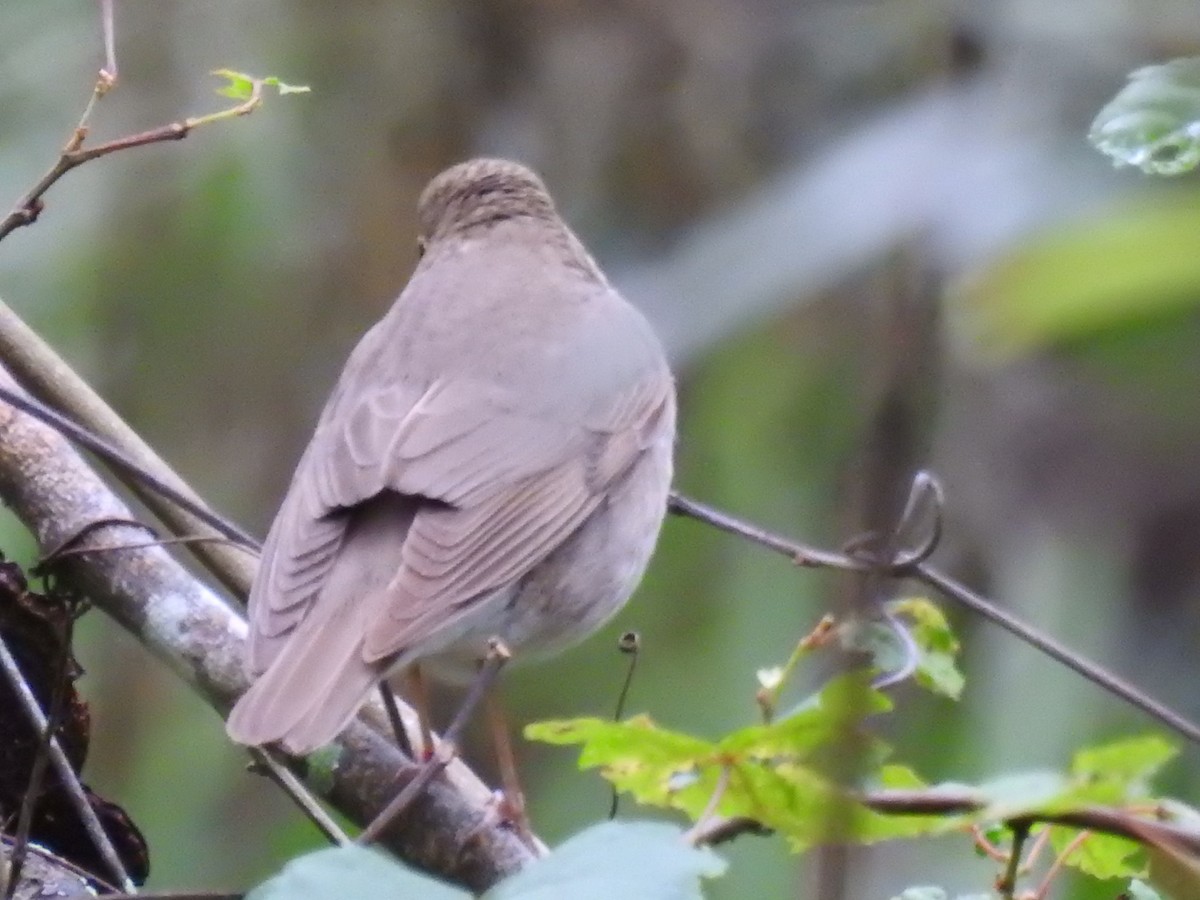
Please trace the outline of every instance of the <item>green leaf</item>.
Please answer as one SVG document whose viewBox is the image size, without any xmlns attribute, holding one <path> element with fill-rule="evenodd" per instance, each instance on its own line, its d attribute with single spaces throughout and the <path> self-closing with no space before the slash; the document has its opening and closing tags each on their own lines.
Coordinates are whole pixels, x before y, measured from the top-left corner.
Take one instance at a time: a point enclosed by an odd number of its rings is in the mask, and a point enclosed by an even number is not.
<svg viewBox="0 0 1200 900">
<path fill-rule="evenodd" d="M 1143 847 L 1134 841 L 1110 835 L 1094 833 L 1079 843 L 1065 859 L 1066 864 L 1097 879 L 1129 878 L 1146 874 L 1147 860 Z M 1063 854 L 1080 833 L 1077 829 L 1055 826 L 1050 829 L 1050 841 L 1058 854 Z"/>
<path fill-rule="evenodd" d="M 662 729 L 644 715 L 619 723 L 594 718 L 538 723 L 525 728 L 528 738 L 559 744 L 581 743 L 580 768 L 597 767 L 618 790 L 630 793 L 641 803 L 679 810 L 696 819 L 719 793 L 716 812 L 726 817 L 745 816 L 783 834 L 796 851 L 824 840 L 876 841 L 894 837 L 940 832 L 957 826 L 950 818 L 882 816 L 849 799 L 824 773 L 819 758 L 840 748 L 843 741 L 853 740 L 866 766 L 876 768 L 889 751 L 884 743 L 860 732 L 862 718 L 891 709 L 891 700 L 869 685 L 869 672 L 852 672 L 835 678 L 793 714 L 774 723 L 739 729 L 716 743 Z M 877 773 L 887 785 L 913 787 L 921 783 L 914 773 L 901 767 L 886 767 Z"/>
<path fill-rule="evenodd" d="M 864 717 L 892 710 L 893 703 L 886 695 L 870 686 L 870 674 L 863 672 L 849 672 L 832 679 L 820 692 L 799 705 L 794 711 L 770 724 L 752 726 L 732 732 L 717 743 L 716 748 L 720 754 L 761 758 L 785 756 L 796 760 L 809 758 L 820 748 L 831 745 L 844 738 L 848 730 L 858 725 Z"/>
<path fill-rule="evenodd" d="M 1191 57 L 1139 69 L 1130 75 L 1129 82 L 1097 115 L 1089 132 L 1089 139 L 1096 148 L 1114 160 L 1115 164 L 1136 166 L 1148 174 L 1176 175 L 1189 171 L 1200 162 L 1200 58 Z"/>
<path fill-rule="evenodd" d="M 213 75 L 226 79 L 227 83 L 222 87 L 217 89 L 217 94 L 241 101 L 249 100 L 253 95 L 256 80 L 251 76 L 229 69 L 217 69 L 212 72 Z"/>
<path fill-rule="evenodd" d="M 1072 775 L 1090 782 L 1104 781 L 1116 783 L 1124 790 L 1127 800 L 1149 796 L 1149 780 L 1179 753 L 1178 748 L 1162 737 L 1155 735 L 1122 739 L 1097 747 L 1083 749 L 1076 753 L 1071 768 Z"/>
<path fill-rule="evenodd" d="M 648 716 L 637 716 L 621 723 L 592 718 L 534 723 L 525 728 L 525 737 L 554 744 L 583 743 L 578 765 L 582 769 L 600 767 L 604 777 L 620 790 L 629 792 L 641 803 L 677 809 L 698 815 L 716 786 L 721 767 L 713 742 L 660 728 Z"/>
<path fill-rule="evenodd" d="M 250 100 L 253 96 L 257 86 L 263 85 L 275 87 L 280 95 L 311 92 L 311 87 L 304 85 L 291 85 L 274 76 L 260 78 L 244 73 L 225 68 L 214 70 L 212 74 L 227 80 L 227 84 L 217 90 L 217 94 L 242 102 Z"/>
<path fill-rule="evenodd" d="M 1184 191 L 1151 203 L 1139 201 L 1116 210 L 1104 218 L 1073 224 L 1024 243 L 964 286 L 955 297 L 952 323 L 963 337 L 971 341 L 974 358 L 1001 364 L 1048 345 L 1091 346 L 1099 339 L 1162 323 L 1165 335 L 1155 337 L 1153 354 L 1163 354 L 1164 338 L 1187 327 L 1197 306 L 1200 263 L 1195 237 L 1200 227 L 1200 193 Z"/>
<path fill-rule="evenodd" d="M 960 644 L 941 608 L 927 598 L 914 597 L 893 601 L 887 605 L 894 614 L 904 617 L 912 623 L 911 634 L 920 652 L 920 657 L 916 676 L 918 683 L 934 693 L 958 700 L 966 681 L 957 666 L 956 659 L 960 649 Z"/>
<path fill-rule="evenodd" d="M 650 780 L 662 780 L 677 772 L 689 770 L 713 756 L 715 744 L 688 735 L 659 728 L 648 716 L 641 715 L 621 722 L 591 718 L 549 721 L 527 725 L 524 732 L 527 739 L 554 744 L 584 744 L 578 763 L 580 769 L 604 767 L 606 777 L 616 776 L 636 782 L 643 776 Z"/>
<path fill-rule="evenodd" d="M 348 897 L 369 897 L 381 900 L 470 900 L 471 894 L 404 867 L 377 851 L 355 845 L 327 848 L 290 860 L 281 872 L 250 892 L 245 900 L 341 900 Z"/>
<path fill-rule="evenodd" d="M 668 824 L 644 822 L 607 822 L 590 828 L 570 839 L 548 856 L 533 863 L 484 894 L 484 900 L 607 900 L 617 897 L 633 900 L 698 900 L 702 897 L 701 880 L 722 875 L 726 867 L 725 862 L 709 849 L 692 847 L 683 841 L 681 829 Z"/>
<path fill-rule="evenodd" d="M 882 789 L 901 790 L 920 790 L 928 787 L 927 783 L 916 774 L 911 768 L 902 765 L 890 764 L 881 768 L 875 781 L 875 786 Z"/>
<path fill-rule="evenodd" d="M 276 87 L 280 95 L 284 95 L 296 93 L 307 93 L 311 92 L 310 86 L 304 85 L 292 85 L 284 82 L 273 76 L 262 79 L 264 84 Z"/>
</svg>

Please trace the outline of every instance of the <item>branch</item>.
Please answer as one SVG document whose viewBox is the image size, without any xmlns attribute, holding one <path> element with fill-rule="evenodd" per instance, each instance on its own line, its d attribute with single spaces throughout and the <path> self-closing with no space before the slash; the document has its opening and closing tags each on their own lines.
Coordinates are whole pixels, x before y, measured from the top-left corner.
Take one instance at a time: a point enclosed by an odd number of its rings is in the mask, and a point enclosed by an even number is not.
<svg viewBox="0 0 1200 900">
<path fill-rule="evenodd" d="M 941 488 L 928 473 L 919 473 L 914 482 L 913 493 L 896 531 L 901 532 L 911 527 L 926 493 L 935 513 L 930 534 L 916 550 L 899 550 L 893 560 L 880 560 L 859 554 L 830 552 L 807 546 L 674 492 L 669 497 L 670 512 L 701 521 L 783 555 L 799 566 L 861 572 L 876 569 L 895 579 L 910 578 L 932 588 L 992 622 L 1051 658 L 1145 713 L 1193 743 L 1200 745 L 1200 726 L 1042 632 L 1000 608 L 928 563 L 928 558 L 936 548 L 941 535 Z"/>
<path fill-rule="evenodd" d="M 43 198 L 50 188 L 70 171 L 90 161 L 121 151 L 148 145 L 184 139 L 197 127 L 233 117 L 248 115 L 261 105 L 264 80 L 250 78 L 251 91 L 249 96 L 235 105 L 211 114 L 188 118 L 87 148 L 83 146 L 89 132 L 87 120 L 95 102 L 111 88 L 114 82 L 115 73 L 103 70 L 80 124 L 76 127 L 56 162 L 20 200 L 0 223 L 0 241 L 19 228 L 30 225 L 37 221 L 45 206 Z"/>
<path fill-rule="evenodd" d="M 1011 816 L 1003 820 L 1009 828 L 1027 827 L 1036 823 L 1059 825 L 1105 833 L 1156 846 L 1168 846 L 1200 856 L 1200 833 L 1193 829 L 1136 815 L 1115 807 L 1090 806 L 1054 812 L 1033 812 Z M 864 794 L 859 799 L 861 803 L 876 812 L 891 815 L 911 815 L 944 816 L 976 813 L 987 809 L 994 802 L 976 791 L 939 788 L 930 791 L 886 790 Z"/>
<path fill-rule="evenodd" d="M 0 359 L 22 387 L 104 442 L 117 448 L 140 470 L 202 508 L 207 509 L 199 497 L 105 402 L 66 362 L 9 307 L 0 300 Z M 237 597 L 244 599 L 248 594 L 257 561 L 236 546 L 206 543 L 190 545 L 191 550 L 201 564 Z M 216 527 L 210 520 L 190 514 L 147 484 L 145 477 L 113 465 L 114 471 L 148 509 L 176 535 L 193 534 L 207 526 Z"/>
<path fill-rule="evenodd" d="M 1118 807 L 1087 806 L 1053 812 L 1034 812 L 1016 814 L 1003 819 L 1003 824 L 1010 829 L 1027 829 L 1034 824 L 1058 825 L 1122 837 L 1144 845 L 1169 848 L 1200 857 L 1200 832 L 1183 826 L 1134 814 Z M 995 801 L 969 788 L 955 789 L 940 786 L 925 790 L 883 790 L 859 794 L 854 799 L 870 810 L 885 815 L 943 817 L 980 813 L 993 805 Z M 756 820 L 746 817 L 725 818 L 716 816 L 703 827 L 694 828 L 689 834 L 693 845 L 713 845 L 726 842 L 744 834 L 766 834 L 771 832 Z"/>
<path fill-rule="evenodd" d="M 52 896 L 58 900 L 93 900 L 97 895 L 95 890 L 89 883 L 90 876 L 71 863 L 34 844 L 29 844 L 28 855 L 24 862 L 25 877 L 16 887 L 14 900 L 35 900 Z M 10 839 L 0 834 L 0 868 L 8 867 L 13 848 Z"/>
<path fill-rule="evenodd" d="M 61 563 L 62 575 L 135 635 L 223 715 L 246 685 L 242 664 L 245 622 L 160 547 L 142 547 L 72 556 Z M 130 512 L 56 431 L 9 406 L 0 406 L 0 497 L 33 532 L 42 548 L 55 547 L 97 520 L 130 519 Z M 381 842 L 414 865 L 480 890 L 529 861 L 533 854 L 510 832 L 489 823 L 490 792 L 459 762 L 447 770 L 447 778 L 433 781 L 405 817 L 385 832 Z M 372 728 L 360 720 L 338 740 L 336 764 L 309 783 L 351 819 L 362 824 L 374 818 L 394 795 L 397 784 L 415 776 L 418 768 Z M 91 530 L 82 545 L 91 549 L 143 541 L 141 529 L 116 523 Z M 13 387 L 9 374 L 0 368 L 0 384 Z"/>
</svg>

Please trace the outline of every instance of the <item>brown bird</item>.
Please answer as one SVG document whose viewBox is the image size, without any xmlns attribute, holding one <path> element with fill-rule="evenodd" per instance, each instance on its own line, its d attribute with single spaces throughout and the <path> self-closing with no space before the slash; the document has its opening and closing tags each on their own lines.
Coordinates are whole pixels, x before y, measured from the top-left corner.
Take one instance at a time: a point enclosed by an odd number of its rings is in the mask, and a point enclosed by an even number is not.
<svg viewBox="0 0 1200 900">
<path fill-rule="evenodd" d="M 250 599 L 248 669 L 254 681 L 228 717 L 228 734 L 243 745 L 278 742 L 293 753 L 306 753 L 334 739 L 381 678 L 416 661 L 441 680 L 469 681 L 493 636 L 502 639 L 518 661 L 550 654 L 589 635 L 619 610 L 634 590 L 650 558 L 665 513 L 675 427 L 674 384 L 661 346 L 644 317 L 617 293 L 558 214 L 540 178 L 520 164 L 481 158 L 449 168 L 427 186 L 418 205 L 423 256 L 396 303 L 356 346 L 322 414 L 266 540 Z"/>
</svg>

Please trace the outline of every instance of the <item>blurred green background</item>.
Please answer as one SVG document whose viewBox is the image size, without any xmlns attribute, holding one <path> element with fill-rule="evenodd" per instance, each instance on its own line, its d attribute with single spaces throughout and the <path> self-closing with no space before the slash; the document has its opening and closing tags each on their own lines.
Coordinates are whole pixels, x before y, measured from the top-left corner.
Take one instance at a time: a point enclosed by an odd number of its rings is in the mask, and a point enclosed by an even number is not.
<svg viewBox="0 0 1200 900">
<path fill-rule="evenodd" d="M 255 116 L 84 166 L 51 190 L 43 219 L 0 245 L 0 296 L 40 329 L 212 503 L 262 533 L 349 346 L 390 304 L 414 260 L 416 193 L 444 165 L 480 153 L 514 156 L 540 169 L 568 218 L 616 282 L 647 312 L 672 350 L 682 394 L 678 487 L 796 537 L 835 546 L 872 518 L 873 492 L 916 464 L 933 467 L 948 490 L 947 533 L 938 561 L 1009 607 L 1193 716 L 1200 716 L 1200 474 L 1200 194 L 1195 177 L 1165 183 L 1113 168 L 1084 142 L 1089 120 L 1136 66 L 1200 50 L 1200 11 L 1192 1 L 786 0 L 223 0 L 121 0 L 116 13 L 121 85 L 98 107 L 93 139 L 108 139 L 220 107 L 209 70 L 223 66 L 312 86 L 311 95 L 271 99 Z M 754 670 L 784 660 L 796 639 L 847 592 L 842 579 L 802 570 L 692 522 L 672 520 L 640 593 L 609 630 L 553 664 L 511 675 L 506 696 L 518 721 L 611 710 L 623 672 L 616 635 L 638 628 L 645 647 L 629 708 L 710 736 L 753 720 Z M 318 839 L 267 783 L 247 774 L 216 717 L 109 621 L 89 615 L 79 650 L 95 720 L 88 780 L 131 812 L 150 839 L 155 888 L 245 887 Z M 1141 717 L 1007 637 L 953 611 L 965 638 L 966 697 L 958 706 L 903 690 L 888 736 L 926 778 L 970 780 L 1024 768 L 1061 767 L 1078 744 L 1152 727 Z M 16 200 L 51 164 L 82 110 L 101 62 L 97 7 L 87 0 L 11 0 L 0 7 L 0 201 Z M 848 898 L 882 899 L 915 882 L 984 892 L 993 871 L 959 837 L 852 852 Z M 607 812 L 607 789 L 565 749 L 521 747 L 535 826 L 552 843 Z M 711 888 L 714 898 L 811 896 L 815 866 L 772 839 L 744 838 L 730 849 L 731 873 Z M 1196 803 L 1198 752 L 1187 749 L 1169 788 Z M 29 556 L 28 539 L 8 525 L 0 547 Z M 1089 892 L 1063 884 L 1062 898 L 1113 897 L 1113 884 Z"/>
</svg>

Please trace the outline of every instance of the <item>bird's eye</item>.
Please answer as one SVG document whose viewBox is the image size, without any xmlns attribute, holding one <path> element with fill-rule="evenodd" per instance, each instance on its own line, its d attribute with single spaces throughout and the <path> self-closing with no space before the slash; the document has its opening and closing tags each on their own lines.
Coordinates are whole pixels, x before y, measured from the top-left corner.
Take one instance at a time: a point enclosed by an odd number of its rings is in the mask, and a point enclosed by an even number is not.
<svg viewBox="0 0 1200 900">
<path fill-rule="evenodd" d="M 417 249 L 418 259 L 425 255 L 427 243 L 425 238 L 422 237 L 417 239 Z"/>
</svg>

